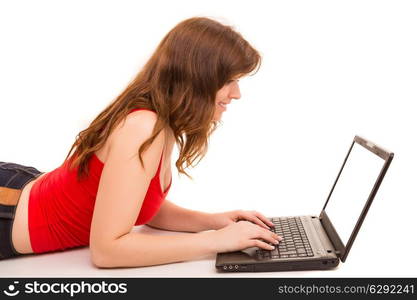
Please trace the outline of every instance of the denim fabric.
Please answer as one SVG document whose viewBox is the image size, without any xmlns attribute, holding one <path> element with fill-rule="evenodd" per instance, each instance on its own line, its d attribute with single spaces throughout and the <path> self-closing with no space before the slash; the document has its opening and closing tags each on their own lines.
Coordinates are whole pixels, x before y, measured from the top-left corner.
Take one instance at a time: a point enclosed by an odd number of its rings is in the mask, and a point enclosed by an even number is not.
<svg viewBox="0 0 417 300">
<path fill-rule="evenodd" d="M 38 177 L 43 173 L 36 169 L 36 168 L 19 164 L 6 162 L 0 162 L 0 259 L 3 259 L 21 255 L 23 254 L 17 252 L 13 246 L 12 241 L 12 231 L 16 208 L 18 203 L 18 198 L 25 185 Z"/>
</svg>

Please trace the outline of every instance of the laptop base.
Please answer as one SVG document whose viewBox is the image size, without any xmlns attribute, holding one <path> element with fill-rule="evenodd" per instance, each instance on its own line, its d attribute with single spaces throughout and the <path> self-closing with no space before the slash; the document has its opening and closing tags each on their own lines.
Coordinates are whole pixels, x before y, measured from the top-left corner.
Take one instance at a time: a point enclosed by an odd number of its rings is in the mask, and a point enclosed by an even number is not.
<svg viewBox="0 0 417 300">
<path fill-rule="evenodd" d="M 324 260 L 298 261 L 278 261 L 274 262 L 270 261 L 267 263 L 245 264 L 234 264 L 217 265 L 216 267 L 218 271 L 223 272 L 269 272 L 280 271 L 313 270 L 328 270 L 333 269 L 337 267 L 339 263 L 339 258 Z"/>
<path fill-rule="evenodd" d="M 282 271 L 305 270 L 324 270 L 336 268 L 340 261 L 338 255 L 333 247 L 324 230 L 318 217 L 311 215 L 306 215 L 302 216 L 280 217 L 285 219 L 300 218 L 312 249 L 314 256 L 310 257 L 278 258 L 260 258 L 256 255 L 258 247 L 253 247 L 238 251 L 222 253 L 218 253 L 216 259 L 216 267 L 218 271 L 225 272 L 263 272 Z M 271 220 L 279 218 L 271 218 Z"/>
</svg>

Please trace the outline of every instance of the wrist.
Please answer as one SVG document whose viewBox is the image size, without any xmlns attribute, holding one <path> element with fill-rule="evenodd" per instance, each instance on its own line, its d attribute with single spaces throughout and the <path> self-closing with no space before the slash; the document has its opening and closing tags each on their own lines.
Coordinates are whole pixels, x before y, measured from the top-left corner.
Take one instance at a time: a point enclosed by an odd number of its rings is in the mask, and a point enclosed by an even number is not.
<svg viewBox="0 0 417 300">
<path fill-rule="evenodd" d="M 198 211 L 196 216 L 200 223 L 201 230 L 198 231 L 216 230 L 222 228 L 219 223 L 219 214 L 217 213 L 210 213 L 206 212 Z"/>
<path fill-rule="evenodd" d="M 218 249 L 219 248 L 216 236 L 217 236 L 217 231 L 211 230 L 209 231 L 205 231 L 197 233 L 198 236 L 199 234 L 200 239 L 200 243 L 204 248 L 205 252 L 209 254 L 215 254 L 219 252 Z"/>
<path fill-rule="evenodd" d="M 208 213 L 207 220 L 209 229 L 213 230 L 217 230 L 222 228 L 226 226 L 228 224 L 224 224 L 224 218 L 222 215 L 222 213 Z"/>
</svg>

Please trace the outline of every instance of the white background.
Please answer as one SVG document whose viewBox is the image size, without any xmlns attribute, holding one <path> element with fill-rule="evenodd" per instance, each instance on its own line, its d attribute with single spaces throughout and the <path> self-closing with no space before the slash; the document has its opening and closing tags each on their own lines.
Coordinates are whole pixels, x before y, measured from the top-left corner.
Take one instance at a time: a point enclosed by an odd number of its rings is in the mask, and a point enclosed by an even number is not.
<svg viewBox="0 0 417 300">
<path fill-rule="evenodd" d="M 236 209 L 255 209 L 269 216 L 319 214 L 354 135 L 361 135 L 390 150 L 396 155 L 358 236 L 346 263 L 333 273 L 325 272 L 323 276 L 416 276 L 415 242 L 416 212 L 415 169 L 416 165 L 415 104 L 417 97 L 417 3 L 412 1 L 153 1 L 0 1 L 0 160 L 33 166 L 45 172 L 53 170 L 63 161 L 78 132 L 84 129 L 125 87 L 136 74 L 168 31 L 180 21 L 192 16 L 207 16 L 234 27 L 263 55 L 262 65 L 257 75 L 240 80 L 242 98 L 232 103 L 223 117 L 223 124 L 212 136 L 208 153 L 198 166 L 190 171 L 194 182 L 173 172 L 173 184 L 167 199 L 189 208 L 215 212 Z"/>
</svg>

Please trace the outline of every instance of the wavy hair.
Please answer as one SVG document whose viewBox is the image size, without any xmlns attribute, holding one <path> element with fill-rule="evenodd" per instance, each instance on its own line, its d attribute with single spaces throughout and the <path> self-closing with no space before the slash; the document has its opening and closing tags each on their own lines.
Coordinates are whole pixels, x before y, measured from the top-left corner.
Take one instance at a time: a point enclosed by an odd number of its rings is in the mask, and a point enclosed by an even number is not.
<svg viewBox="0 0 417 300">
<path fill-rule="evenodd" d="M 93 153 L 102 147 L 112 131 L 118 123 L 125 119 L 129 112 L 135 108 L 145 108 L 153 110 L 157 115 L 157 120 L 151 137 L 142 144 L 138 150 L 139 159 L 143 167 L 142 154 L 151 144 L 159 133 L 168 125 L 172 130 L 179 152 L 179 156 L 175 163 L 177 170 L 191 178 L 184 170 L 190 166 L 198 159 L 197 165 L 207 152 L 209 135 L 216 129 L 218 122 L 213 120 L 216 94 L 229 80 L 258 71 L 261 63 L 261 56 L 233 27 L 222 24 L 215 20 L 204 17 L 193 17 L 185 20 L 177 24 L 162 40 L 150 58 L 135 77 L 118 97 L 114 100 L 96 117 L 86 129 L 79 132 L 65 159 L 71 158 L 70 168 L 78 166 L 77 177 L 80 181 L 83 176 L 88 175 L 88 163 Z"/>
</svg>

